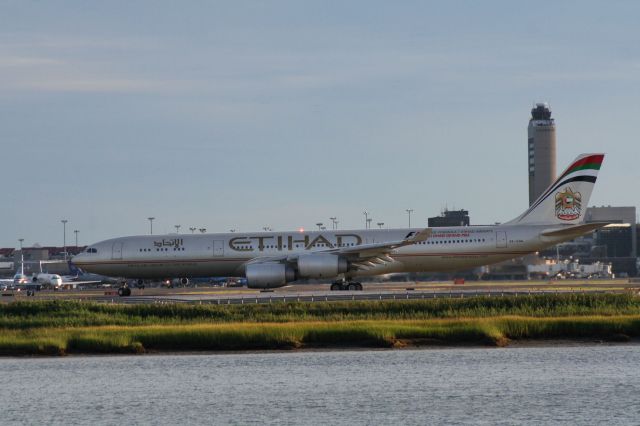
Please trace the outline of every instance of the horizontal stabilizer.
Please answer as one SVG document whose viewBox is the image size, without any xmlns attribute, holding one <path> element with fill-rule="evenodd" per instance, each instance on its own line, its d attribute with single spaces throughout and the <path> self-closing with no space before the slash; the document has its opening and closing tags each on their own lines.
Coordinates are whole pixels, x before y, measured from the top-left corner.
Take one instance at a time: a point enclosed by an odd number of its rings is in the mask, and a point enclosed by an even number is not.
<svg viewBox="0 0 640 426">
<path fill-rule="evenodd" d="M 610 224 L 609 222 L 595 222 L 593 223 L 589 223 L 578 225 L 564 227 L 559 229 L 557 228 L 542 232 L 541 236 L 552 237 L 562 237 L 579 236 L 595 230 L 601 228 Z"/>
</svg>

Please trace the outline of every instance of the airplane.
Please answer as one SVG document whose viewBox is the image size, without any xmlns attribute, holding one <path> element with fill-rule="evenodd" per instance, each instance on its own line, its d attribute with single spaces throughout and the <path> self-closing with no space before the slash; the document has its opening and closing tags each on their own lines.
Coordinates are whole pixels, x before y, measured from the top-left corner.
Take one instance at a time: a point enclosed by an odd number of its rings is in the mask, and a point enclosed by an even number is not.
<svg viewBox="0 0 640 426">
<path fill-rule="evenodd" d="M 273 232 L 132 236 L 109 239 L 89 246 L 73 258 L 73 263 L 88 271 L 106 275 L 139 279 L 160 279 L 168 277 L 189 277 L 228 276 L 245 277 L 249 288 L 267 289 L 285 286 L 297 280 L 309 278 L 332 279 L 331 290 L 362 290 L 362 284 L 356 281 L 357 277 L 403 272 L 453 271 L 491 264 L 533 253 L 608 225 L 604 222 L 584 223 L 586 208 L 605 154 L 583 154 L 578 156 L 551 186 L 523 213 L 509 222 L 488 226 L 464 226 L 460 227 L 350 230 L 322 230 L 310 232 Z"/>
<path fill-rule="evenodd" d="M 39 284 L 47 288 L 55 289 L 70 288 L 75 288 L 79 285 L 94 284 L 102 283 L 102 278 L 109 278 L 107 277 L 103 277 L 99 279 L 91 279 L 96 276 L 92 273 L 91 276 L 83 276 L 84 280 L 80 280 L 79 278 L 83 273 L 69 262 L 70 271 L 76 274 L 75 276 L 71 276 L 49 273 L 43 271 L 43 264 L 60 264 L 64 261 L 52 260 L 33 261 L 23 262 L 24 263 L 31 263 L 38 264 L 40 272 L 33 274 L 24 284 L 26 285 L 30 283 Z"/>
<path fill-rule="evenodd" d="M 67 263 L 68 263 L 69 270 L 71 275 L 63 277 L 63 280 L 68 281 L 85 284 L 92 283 L 107 283 L 114 284 L 118 282 L 117 278 L 96 274 L 86 272 L 74 265 L 70 259 Z"/>
<path fill-rule="evenodd" d="M 21 254 L 20 266 L 20 270 L 14 275 L 12 279 L 0 279 L 0 283 L 6 288 L 20 286 L 28 284 L 32 282 L 32 278 L 24 273 L 24 263 L 25 263 L 23 254 Z"/>
<path fill-rule="evenodd" d="M 15 288 L 17 289 L 34 284 L 38 284 L 51 287 L 52 288 L 59 288 L 64 284 L 63 279 L 59 274 L 53 274 L 42 272 L 42 263 L 57 263 L 59 262 L 41 261 L 24 261 L 24 256 L 21 254 L 20 267 L 20 271 L 15 274 L 13 279 L 11 282 L 12 285 L 7 285 L 7 288 Z M 36 263 L 40 265 L 40 272 L 29 276 L 24 273 L 24 263 Z M 10 280 L 0 280 L 4 284 Z"/>
<path fill-rule="evenodd" d="M 32 279 L 33 283 L 39 284 L 53 288 L 58 288 L 62 287 L 63 283 L 62 277 L 58 274 L 53 274 L 41 272 L 35 275 L 34 275 Z"/>
<path fill-rule="evenodd" d="M 27 275 L 25 275 L 24 270 L 24 256 L 21 252 L 20 271 L 21 272 L 16 273 L 13 278 L 13 284 L 20 285 L 25 284 L 31 281 Z"/>
</svg>

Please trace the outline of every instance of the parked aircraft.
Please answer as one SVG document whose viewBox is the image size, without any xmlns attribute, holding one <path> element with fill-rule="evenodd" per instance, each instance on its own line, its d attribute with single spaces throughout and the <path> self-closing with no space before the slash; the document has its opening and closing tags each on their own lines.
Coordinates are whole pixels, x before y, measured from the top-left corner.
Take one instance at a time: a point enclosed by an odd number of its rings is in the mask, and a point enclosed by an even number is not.
<svg viewBox="0 0 640 426">
<path fill-rule="evenodd" d="M 18 273 L 17 271 L 12 279 L 0 279 L 0 284 L 4 288 L 15 287 L 15 286 L 27 284 L 32 282 L 32 279 L 24 273 L 24 258 L 21 253 L 20 268 Z"/>
<path fill-rule="evenodd" d="M 91 283 L 109 283 L 114 284 L 118 282 L 117 278 L 115 278 L 103 275 L 91 273 L 86 272 L 74 265 L 70 259 L 68 263 L 70 274 L 69 276 L 64 276 L 63 279 L 65 281 L 72 281 L 78 283 L 86 284 Z"/>
<path fill-rule="evenodd" d="M 363 289 L 356 277 L 402 272 L 451 271 L 495 263 L 535 252 L 600 228 L 607 223 L 584 223 L 585 211 L 605 154 L 584 154 L 579 156 L 541 196 L 521 215 L 506 223 L 493 226 L 475 226 L 419 229 L 343 230 L 304 232 L 273 232 L 134 236 L 111 239 L 94 244 L 73 258 L 73 262 L 87 271 L 113 276 L 143 279 L 161 279 L 167 277 L 238 276 L 247 278 L 248 288 L 271 288 L 284 286 L 299 279 L 312 278 L 334 279 L 331 290 L 347 289 L 356 290 Z"/>
<path fill-rule="evenodd" d="M 43 271 L 43 265 L 52 264 L 60 264 L 64 261 L 52 260 L 45 261 L 30 261 L 25 263 L 34 263 L 39 265 L 39 272 L 34 274 L 33 275 L 26 284 L 31 283 L 36 283 L 41 285 L 46 288 L 56 289 L 67 288 L 75 288 L 79 285 L 94 284 L 102 283 L 102 277 L 99 279 L 92 279 L 88 276 L 83 276 L 81 271 L 70 263 L 69 261 L 70 271 L 77 274 L 73 276 L 56 274 Z M 117 281 L 112 279 L 112 283 Z"/>
</svg>

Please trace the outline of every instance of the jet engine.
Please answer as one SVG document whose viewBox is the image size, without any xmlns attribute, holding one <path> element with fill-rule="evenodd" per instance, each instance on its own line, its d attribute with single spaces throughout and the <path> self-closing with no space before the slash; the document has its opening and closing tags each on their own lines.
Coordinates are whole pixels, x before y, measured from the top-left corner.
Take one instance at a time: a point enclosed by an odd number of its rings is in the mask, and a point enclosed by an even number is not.
<svg viewBox="0 0 640 426">
<path fill-rule="evenodd" d="M 179 285 L 185 286 L 189 284 L 190 283 L 189 279 L 185 277 L 186 278 L 174 278 L 171 282 L 172 285 L 177 286 L 181 286 Z"/>
<path fill-rule="evenodd" d="M 330 278 L 335 277 L 339 274 L 347 272 L 349 266 L 347 260 L 337 255 L 331 254 L 308 254 L 299 256 L 297 262 L 299 278 Z"/>
<path fill-rule="evenodd" d="M 261 264 L 251 264 L 246 266 L 246 270 L 247 286 L 250 288 L 273 288 L 285 286 L 287 283 L 296 279 L 294 270 L 288 265 L 277 263 L 263 263 Z"/>
</svg>

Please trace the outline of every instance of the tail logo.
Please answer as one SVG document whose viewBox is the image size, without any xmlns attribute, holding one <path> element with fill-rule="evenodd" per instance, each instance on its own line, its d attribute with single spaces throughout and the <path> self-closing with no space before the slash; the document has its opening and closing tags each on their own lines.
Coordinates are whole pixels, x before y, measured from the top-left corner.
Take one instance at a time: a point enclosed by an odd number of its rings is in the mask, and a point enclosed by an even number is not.
<svg viewBox="0 0 640 426">
<path fill-rule="evenodd" d="M 555 200 L 555 207 L 556 217 L 559 219 L 569 221 L 579 218 L 581 213 L 581 194 L 578 192 L 574 192 L 568 187 L 562 192 L 556 193 Z"/>
</svg>

